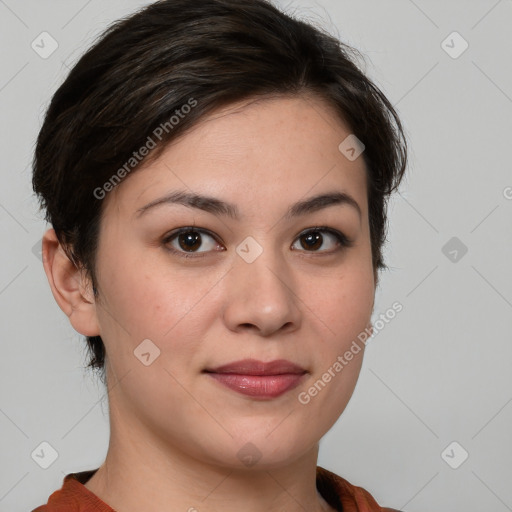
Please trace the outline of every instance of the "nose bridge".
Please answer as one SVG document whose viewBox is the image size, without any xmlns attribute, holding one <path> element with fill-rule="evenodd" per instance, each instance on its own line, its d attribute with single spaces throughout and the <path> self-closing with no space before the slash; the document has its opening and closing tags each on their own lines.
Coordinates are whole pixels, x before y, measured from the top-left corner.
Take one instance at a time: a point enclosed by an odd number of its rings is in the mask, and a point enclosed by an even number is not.
<svg viewBox="0 0 512 512">
<path fill-rule="evenodd" d="M 238 245 L 236 250 L 238 258 L 235 261 L 235 266 L 234 271 L 236 275 L 236 281 L 240 284 L 244 284 L 251 288 L 257 293 L 259 289 L 263 289 L 268 293 L 284 295 L 280 299 L 284 299 L 288 289 L 285 281 L 290 279 L 289 273 L 286 269 L 286 263 L 280 253 L 272 246 L 271 237 L 267 237 L 264 241 L 261 237 L 259 243 L 254 237 L 248 237 Z"/>
<path fill-rule="evenodd" d="M 235 248 L 237 253 L 232 271 L 230 273 L 228 300 L 226 311 L 226 319 L 230 324 L 230 328 L 235 329 L 242 324 L 251 324 L 264 332 L 269 333 L 288 323 L 298 323 L 299 313 L 296 302 L 297 298 L 293 292 L 293 275 L 288 269 L 284 256 L 271 245 L 270 237 L 260 243 L 252 237 L 248 237 Z"/>
</svg>

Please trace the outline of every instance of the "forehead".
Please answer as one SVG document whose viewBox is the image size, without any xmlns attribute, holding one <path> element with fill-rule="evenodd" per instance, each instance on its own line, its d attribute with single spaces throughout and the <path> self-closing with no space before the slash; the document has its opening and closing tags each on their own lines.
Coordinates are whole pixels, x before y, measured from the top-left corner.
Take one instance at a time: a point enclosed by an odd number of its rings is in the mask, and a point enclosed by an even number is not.
<svg viewBox="0 0 512 512">
<path fill-rule="evenodd" d="M 279 201 L 289 196 L 298 199 L 310 192 L 318 192 L 335 187 L 350 190 L 351 195 L 358 196 L 363 211 L 366 192 L 366 170 L 363 158 L 350 161 L 340 151 L 339 146 L 350 134 L 350 129 L 329 105 L 317 97 L 300 95 L 271 97 L 241 101 L 223 108 L 204 118 L 190 130 L 167 146 L 157 159 L 128 176 L 107 199 L 119 209 L 132 210 L 162 193 L 178 188 L 221 196 L 243 206 L 253 204 L 262 198 Z"/>
</svg>

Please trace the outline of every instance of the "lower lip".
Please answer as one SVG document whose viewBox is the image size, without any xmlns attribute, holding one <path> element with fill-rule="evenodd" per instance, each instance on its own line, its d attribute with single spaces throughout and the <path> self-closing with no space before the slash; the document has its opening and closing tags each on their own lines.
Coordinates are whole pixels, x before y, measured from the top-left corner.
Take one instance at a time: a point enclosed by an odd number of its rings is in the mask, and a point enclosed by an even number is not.
<svg viewBox="0 0 512 512">
<path fill-rule="evenodd" d="M 298 386 L 304 374 L 291 374 L 269 375 L 258 376 L 254 375 L 246 375 L 222 373 L 207 373 L 212 377 L 219 382 L 229 388 L 239 393 L 256 398 L 275 398 Z"/>
</svg>

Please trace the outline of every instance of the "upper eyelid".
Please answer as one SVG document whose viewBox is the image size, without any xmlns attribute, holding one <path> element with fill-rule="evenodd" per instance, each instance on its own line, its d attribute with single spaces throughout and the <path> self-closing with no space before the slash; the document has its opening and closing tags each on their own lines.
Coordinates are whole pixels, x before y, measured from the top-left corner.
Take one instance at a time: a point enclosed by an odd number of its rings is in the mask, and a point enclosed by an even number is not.
<svg viewBox="0 0 512 512">
<path fill-rule="evenodd" d="M 205 234 L 211 237 L 220 243 L 219 237 L 215 234 L 206 229 L 193 226 L 178 228 L 172 232 L 165 234 L 163 240 L 168 241 L 181 234 L 184 233 L 196 231 L 202 233 L 200 234 Z"/>
</svg>

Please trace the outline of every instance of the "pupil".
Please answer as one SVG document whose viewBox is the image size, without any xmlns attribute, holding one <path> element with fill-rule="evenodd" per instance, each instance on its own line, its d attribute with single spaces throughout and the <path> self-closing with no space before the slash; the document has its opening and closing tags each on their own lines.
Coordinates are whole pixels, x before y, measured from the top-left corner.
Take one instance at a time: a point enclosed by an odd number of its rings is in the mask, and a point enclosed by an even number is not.
<svg viewBox="0 0 512 512">
<path fill-rule="evenodd" d="M 197 248 L 196 246 L 201 246 L 197 243 L 200 238 L 199 233 L 195 232 L 187 232 L 189 233 L 179 235 L 179 239 L 180 245 L 183 249 L 190 251 Z M 184 247 L 182 244 L 183 241 Z"/>
<path fill-rule="evenodd" d="M 306 235 L 305 234 L 306 243 L 307 247 L 303 244 L 302 244 L 304 248 L 317 248 L 317 246 L 321 245 L 322 237 L 320 233 L 318 232 L 313 232 Z"/>
</svg>

